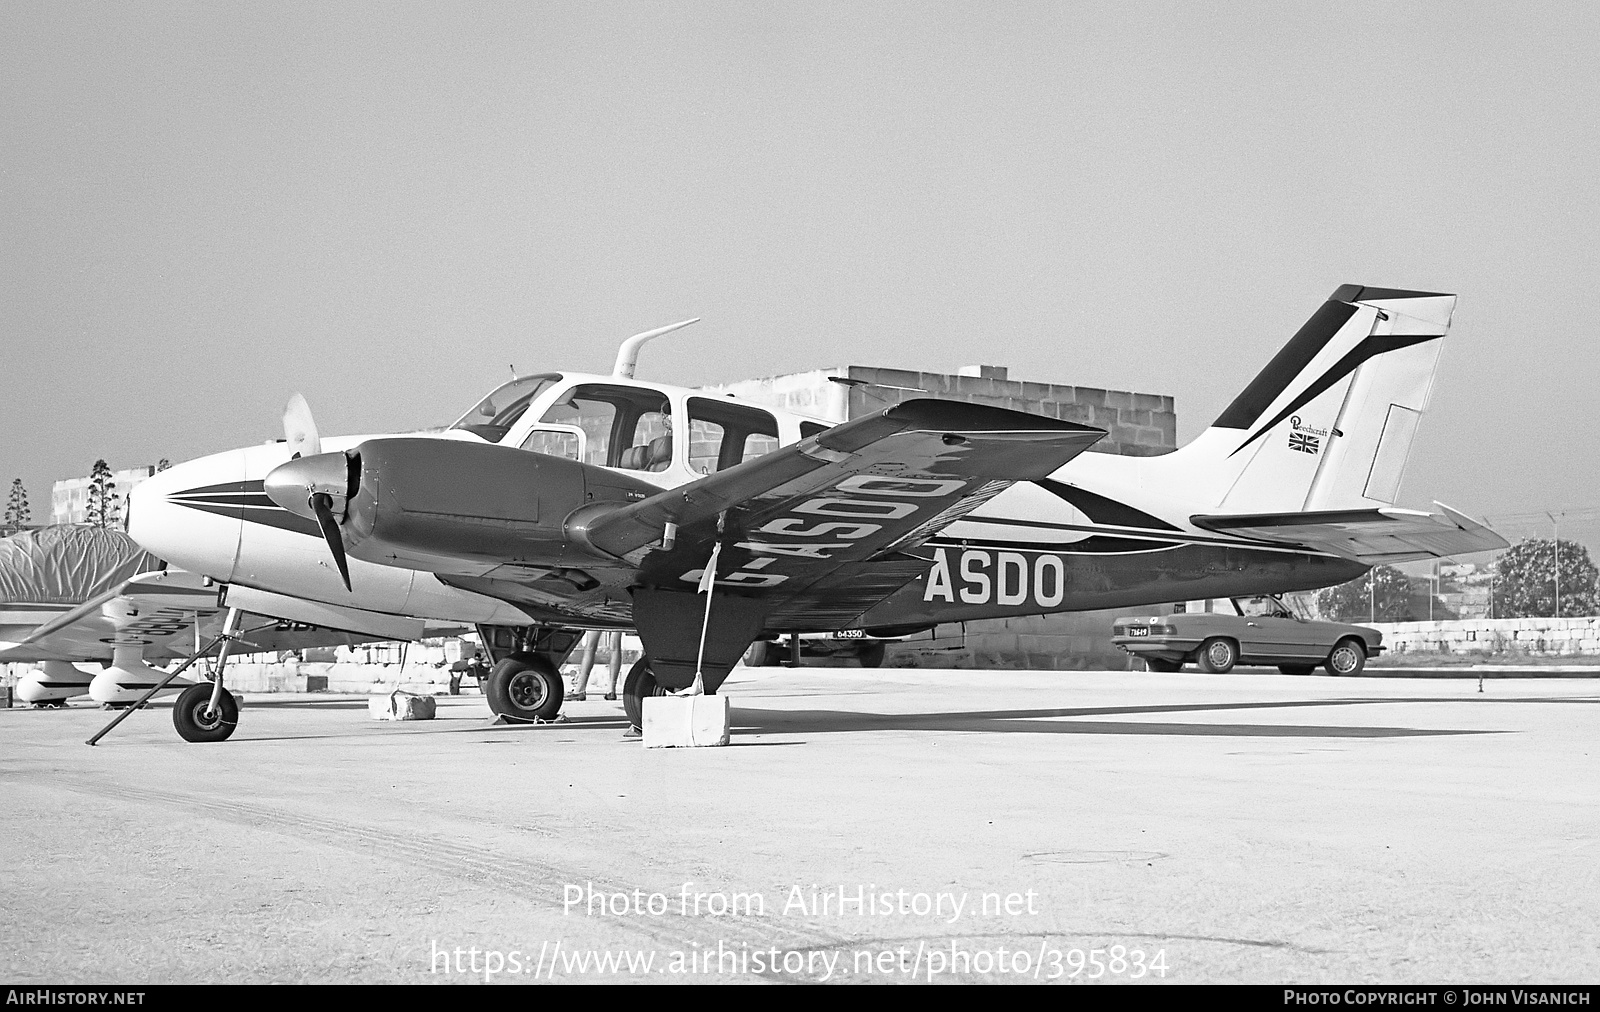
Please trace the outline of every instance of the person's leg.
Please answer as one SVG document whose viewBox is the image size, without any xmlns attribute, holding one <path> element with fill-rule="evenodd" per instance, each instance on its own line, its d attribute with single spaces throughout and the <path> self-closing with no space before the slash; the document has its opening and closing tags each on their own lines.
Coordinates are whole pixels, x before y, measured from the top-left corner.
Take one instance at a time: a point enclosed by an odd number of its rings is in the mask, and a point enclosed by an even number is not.
<svg viewBox="0 0 1600 1012">
<path fill-rule="evenodd" d="M 609 677 L 609 686 L 605 698 L 609 700 L 616 700 L 621 671 L 622 659 L 622 633 L 618 631 L 609 634 L 608 644 L 610 653 L 608 665 Z"/>
<path fill-rule="evenodd" d="M 584 641 L 584 651 L 580 664 L 574 691 L 567 699 L 582 701 L 586 699 L 586 687 L 595 659 L 600 632 L 592 631 L 585 634 Z"/>
</svg>

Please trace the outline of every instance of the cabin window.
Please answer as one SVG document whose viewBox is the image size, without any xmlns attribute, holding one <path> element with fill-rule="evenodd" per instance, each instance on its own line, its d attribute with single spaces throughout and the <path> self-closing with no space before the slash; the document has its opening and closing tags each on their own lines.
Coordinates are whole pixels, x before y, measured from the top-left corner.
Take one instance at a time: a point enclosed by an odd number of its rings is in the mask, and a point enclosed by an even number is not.
<svg viewBox="0 0 1600 1012">
<path fill-rule="evenodd" d="M 547 410 L 541 421 L 576 426 L 585 432 L 585 463 L 636 470 L 659 471 L 669 466 L 672 456 L 670 406 L 664 394 L 649 389 L 598 384 L 586 384 L 575 387 L 570 394 Z"/>
<path fill-rule="evenodd" d="M 746 406 L 708 398 L 690 397 L 688 404 L 690 436 L 689 459 L 691 469 L 700 474 L 708 474 L 728 468 L 771 452 L 779 447 L 776 419 L 769 412 Z"/>
<path fill-rule="evenodd" d="M 522 449 L 565 458 L 572 460 L 581 460 L 581 447 L 584 441 L 577 432 L 560 429 L 544 429 L 536 428 L 529 433 L 522 443 Z"/>
</svg>

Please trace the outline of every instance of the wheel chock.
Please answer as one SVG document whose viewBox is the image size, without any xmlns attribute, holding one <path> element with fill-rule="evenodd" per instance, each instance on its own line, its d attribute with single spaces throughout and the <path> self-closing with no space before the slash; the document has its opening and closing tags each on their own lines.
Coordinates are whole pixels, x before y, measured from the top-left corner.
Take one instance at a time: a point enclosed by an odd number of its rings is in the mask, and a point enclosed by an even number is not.
<svg viewBox="0 0 1600 1012">
<path fill-rule="evenodd" d="M 436 702 L 432 696 L 417 695 L 398 691 L 387 695 L 369 697 L 369 716 L 375 720 L 427 720 L 434 719 L 436 712 Z"/>
<path fill-rule="evenodd" d="M 728 695 L 649 696 L 642 700 L 642 733 L 644 748 L 675 747 L 707 747 L 727 745 L 730 739 L 731 719 L 731 704 Z"/>
</svg>

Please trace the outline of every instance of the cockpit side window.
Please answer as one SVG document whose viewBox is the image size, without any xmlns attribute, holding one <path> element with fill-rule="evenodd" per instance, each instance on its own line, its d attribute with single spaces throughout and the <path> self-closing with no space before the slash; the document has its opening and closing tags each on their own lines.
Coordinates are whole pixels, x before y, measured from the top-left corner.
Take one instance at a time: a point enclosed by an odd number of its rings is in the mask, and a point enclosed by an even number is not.
<svg viewBox="0 0 1600 1012">
<path fill-rule="evenodd" d="M 638 470 L 664 471 L 672 459 L 670 405 L 665 395 L 648 389 L 585 383 L 574 388 L 568 396 L 549 408 L 541 421 L 575 426 L 585 431 L 585 463 Z"/>
<path fill-rule="evenodd" d="M 690 465 L 696 472 L 706 474 L 725 469 L 778 449 L 778 429 L 774 417 L 768 412 L 743 405 L 701 397 L 691 397 L 688 402 L 690 429 Z"/>
<path fill-rule="evenodd" d="M 530 403 L 541 393 L 561 378 L 559 374 L 539 374 L 515 379 L 499 387 L 449 427 L 470 431 L 493 443 L 499 443 L 526 411 Z"/>
</svg>

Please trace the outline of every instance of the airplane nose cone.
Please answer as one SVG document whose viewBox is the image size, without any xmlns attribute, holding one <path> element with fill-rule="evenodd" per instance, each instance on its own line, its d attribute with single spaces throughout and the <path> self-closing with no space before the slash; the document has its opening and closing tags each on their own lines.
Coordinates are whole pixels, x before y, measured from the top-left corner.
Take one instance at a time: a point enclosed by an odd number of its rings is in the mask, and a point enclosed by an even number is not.
<svg viewBox="0 0 1600 1012">
<path fill-rule="evenodd" d="M 311 502 L 312 495 L 320 492 L 336 498 L 341 507 L 354 493 L 359 485 L 360 469 L 359 455 L 331 452 L 292 460 L 273 469 L 263 481 L 263 490 L 271 500 L 290 512 L 315 520 L 318 516 Z"/>
</svg>

